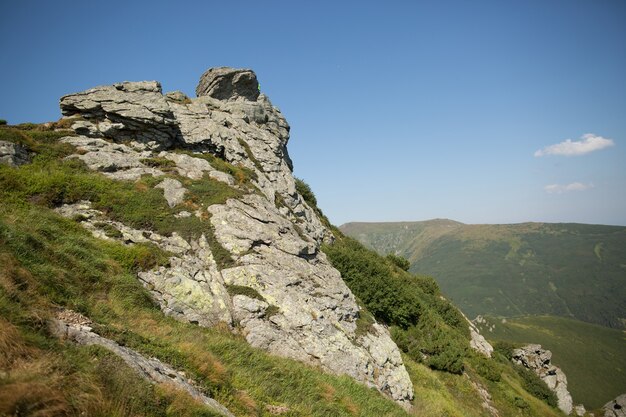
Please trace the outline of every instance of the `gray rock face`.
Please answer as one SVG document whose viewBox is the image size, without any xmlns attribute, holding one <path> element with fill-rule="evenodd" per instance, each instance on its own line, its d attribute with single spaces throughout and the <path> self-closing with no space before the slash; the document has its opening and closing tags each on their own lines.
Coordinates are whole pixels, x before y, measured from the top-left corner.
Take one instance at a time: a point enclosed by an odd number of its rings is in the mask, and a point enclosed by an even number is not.
<svg viewBox="0 0 626 417">
<path fill-rule="evenodd" d="M 615 399 L 609 402 L 602 407 L 602 411 L 604 412 L 603 417 L 626 417 L 626 394 L 622 394 Z"/>
<path fill-rule="evenodd" d="M 164 196 L 168 203 L 169 207 L 173 208 L 174 207 L 179 204 L 183 201 L 186 190 L 182 185 L 183 184 L 179 181 L 171 178 L 167 178 L 155 186 L 155 188 L 161 188 L 164 192 Z"/>
<path fill-rule="evenodd" d="M 356 301 L 339 274 L 329 263 L 313 239 L 299 233 L 293 223 L 277 212 L 276 207 L 260 195 L 248 195 L 239 200 L 230 199 L 225 205 L 209 206 L 216 238 L 237 260 L 238 266 L 221 271 L 225 284 L 254 288 L 264 300 L 264 304 L 249 300 L 234 300 L 234 313 L 249 343 L 281 356 L 289 357 L 320 366 L 330 372 L 349 375 L 376 387 L 398 401 L 404 401 L 412 397 L 412 387 L 402 363 L 399 351 L 383 326 L 375 325 L 373 331 L 358 337 L 356 322 L 359 310 Z M 266 312 L 269 306 L 273 307 L 274 313 L 270 318 Z"/>
<path fill-rule="evenodd" d="M 573 403 L 571 395 L 567 388 L 567 379 L 562 370 L 551 363 L 552 352 L 542 349 L 540 344 L 531 344 L 513 351 L 513 361 L 535 372 L 548 386 L 557 395 L 558 407 L 566 414 L 571 414 L 573 409 Z"/>
<path fill-rule="evenodd" d="M 256 75 L 253 71 L 245 69 L 236 69 L 228 67 L 220 67 L 207 70 L 202 76 L 196 89 L 197 97 L 208 96 L 221 100 L 235 100 L 239 98 L 255 101 L 259 95 L 259 87 Z"/>
<path fill-rule="evenodd" d="M 323 239 L 332 240 L 331 234 L 327 231 L 313 211 L 296 191 L 292 170 L 292 163 L 287 151 L 287 143 L 289 139 L 289 125 L 278 109 L 274 107 L 265 95 L 259 95 L 256 77 L 252 71 L 221 68 L 207 71 L 200 84 L 210 86 L 207 91 L 227 91 L 226 87 L 218 87 L 227 81 L 233 85 L 233 96 L 225 97 L 221 94 L 207 94 L 191 100 L 178 91 L 162 95 L 160 83 L 154 81 L 128 82 L 98 87 L 79 93 L 67 95 L 61 98 L 60 106 L 64 116 L 81 118 L 71 126 L 79 135 L 127 143 L 123 148 L 118 148 L 116 152 L 126 153 L 125 147 L 143 151 L 158 150 L 165 151 L 173 147 L 180 147 L 197 152 L 209 152 L 224 158 L 227 162 L 249 168 L 256 173 L 255 184 L 271 201 L 275 201 L 277 194 L 284 203 L 283 214 L 300 223 L 301 228 L 320 243 Z M 116 179 L 134 179 L 146 172 L 144 167 L 136 165 L 116 175 Z M 220 172 L 212 175 L 229 182 Z M 254 84 L 253 93 L 247 93 L 250 83 Z M 118 165 L 119 160 L 111 160 L 111 164 Z M 98 169 L 107 171 L 106 166 Z"/>
<path fill-rule="evenodd" d="M 167 101 L 161 93 L 161 85 L 155 81 L 144 81 L 142 82 L 127 82 L 106 86 L 97 87 L 80 93 L 72 94 L 62 97 L 60 103 L 61 111 L 64 116 L 72 116 L 79 115 L 87 119 L 77 126 L 71 126 L 80 134 L 112 138 L 118 141 L 137 141 L 143 143 L 152 148 L 171 146 L 178 135 L 177 125 Z"/>
<path fill-rule="evenodd" d="M 55 319 L 50 326 L 53 334 L 62 339 L 66 339 L 82 345 L 96 345 L 104 347 L 118 356 L 144 378 L 153 383 L 165 383 L 170 384 L 180 390 L 184 391 L 219 414 L 229 417 L 235 416 L 225 407 L 213 399 L 206 396 L 196 387 L 185 376 L 166 364 L 154 358 L 147 358 L 132 349 L 119 345 L 114 341 L 103 337 L 93 332 L 91 327 L 83 324 L 73 323 Z"/>
<path fill-rule="evenodd" d="M 3 164 L 11 166 L 17 166 L 25 164 L 30 163 L 30 157 L 26 149 L 21 145 L 10 142 L 4 141 L 0 141 L 0 164 Z"/>
<path fill-rule="evenodd" d="M 488 341 L 484 338 L 475 324 L 471 321 L 462 313 L 461 313 L 468 323 L 471 337 L 470 342 L 470 347 L 480 353 L 489 358 L 490 358 L 493 352 L 493 348 Z"/>
<path fill-rule="evenodd" d="M 168 237 L 151 231 L 133 229 L 121 223 L 107 219 L 102 212 L 92 209 L 89 201 L 77 203 L 60 207 L 56 211 L 65 217 L 72 218 L 79 216 L 85 220 L 81 224 L 96 237 L 107 240 L 116 239 L 108 234 L 102 226 L 104 225 L 117 231 L 117 239 L 125 244 L 152 243 L 164 250 L 172 253 L 169 267 L 160 267 L 150 271 L 139 272 L 138 278 L 149 291 L 164 313 L 182 321 L 196 323 L 203 326 L 211 326 L 221 323 L 232 324 L 232 307 L 230 298 L 204 235 L 196 241 L 188 242 L 175 234 Z"/>
<path fill-rule="evenodd" d="M 224 204 L 195 208 L 195 212 L 181 211 L 176 217 L 196 216 L 210 222 L 214 240 L 230 254 L 234 264 L 218 268 L 206 237 L 187 242 L 176 235 L 162 236 L 150 231 L 133 229 L 107 218 L 86 202 L 57 209 L 68 218 L 81 213 L 82 224 L 96 236 L 129 244 L 149 241 L 172 253 L 169 266 L 139 273 L 139 278 L 165 313 L 178 319 L 208 326 L 223 323 L 242 333 L 250 344 L 276 354 L 318 366 L 329 372 L 348 375 L 386 394 L 407 408 L 413 396 L 413 388 L 399 351 L 385 327 L 375 324 L 367 329 L 357 329 L 359 308 L 353 295 L 318 247 L 330 235 L 315 213 L 297 192 L 286 147 L 289 137 L 289 126 L 279 110 L 263 95 L 248 95 L 252 84 L 257 93 L 256 78 L 250 70 L 220 70 L 207 72 L 201 81 L 203 97 L 189 99 L 178 93 L 161 94 L 159 84 L 151 82 L 132 83 L 103 87 L 64 97 L 60 103 L 65 115 L 82 117 L 91 124 L 91 137 L 80 136 L 62 139 L 78 147 L 79 154 L 71 156 L 82 159 L 89 167 L 115 179 L 132 180 L 144 175 L 169 176 L 160 185 L 171 208 L 179 203 L 185 191 L 175 175 L 196 180 L 218 180 L 235 187 L 233 177 L 214 169 L 208 161 L 194 157 L 193 153 L 209 152 L 235 165 L 240 165 L 254 171 L 256 190 Z M 173 162 L 174 166 L 146 165 L 156 157 Z M 175 147 L 181 147 L 192 154 L 177 153 Z M 124 127 L 109 127 L 120 122 Z M 102 227 L 106 223 L 109 234 Z"/>
</svg>

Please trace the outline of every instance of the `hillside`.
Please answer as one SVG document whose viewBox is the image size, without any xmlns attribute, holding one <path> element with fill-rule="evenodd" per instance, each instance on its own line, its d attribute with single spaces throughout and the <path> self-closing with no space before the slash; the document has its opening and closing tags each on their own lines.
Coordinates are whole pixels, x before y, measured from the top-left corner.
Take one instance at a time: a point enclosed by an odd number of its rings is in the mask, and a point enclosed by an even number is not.
<svg viewBox="0 0 626 417">
<path fill-rule="evenodd" d="M 443 292 L 471 317 L 481 314 L 507 317 L 523 315 L 551 315 L 567 317 L 615 328 L 624 328 L 626 312 L 626 227 L 597 225 L 532 223 L 505 225 L 468 225 L 448 220 L 432 220 L 421 222 L 384 223 L 349 223 L 341 226 L 341 230 L 382 254 L 393 253 L 407 258 L 411 264 L 410 270 L 435 277 Z"/>
<path fill-rule="evenodd" d="M 626 357 L 625 353 L 626 334 L 622 331 L 560 317 L 548 316 L 528 316 L 503 320 L 484 317 L 485 321 L 476 324 L 484 335 L 491 341 L 510 341 L 524 344 L 529 343 L 537 343 L 554 354 L 554 363 L 563 369 L 568 378 L 568 387 L 575 400 L 584 404 L 589 409 L 596 409 L 626 391 Z"/>
<path fill-rule="evenodd" d="M 329 224 L 308 185 L 294 177 L 288 152 L 289 126 L 279 110 L 260 93 L 254 72 L 223 67 L 209 70 L 201 77 L 194 100 L 179 92 L 163 93 L 159 82 L 127 82 L 95 88 L 61 97 L 62 119 L 55 123 L 0 126 L 0 415 L 25 416 L 450 416 L 455 417 L 562 416 L 560 397 L 535 374 L 492 349 L 429 277 L 410 273 L 405 258 L 378 255 Z"/>
</svg>

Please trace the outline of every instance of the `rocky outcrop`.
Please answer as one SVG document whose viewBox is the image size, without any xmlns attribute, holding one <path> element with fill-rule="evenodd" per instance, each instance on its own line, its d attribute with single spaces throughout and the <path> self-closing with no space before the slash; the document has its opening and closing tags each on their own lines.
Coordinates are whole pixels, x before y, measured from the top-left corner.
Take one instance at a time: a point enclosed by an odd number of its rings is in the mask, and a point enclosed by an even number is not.
<svg viewBox="0 0 626 417">
<path fill-rule="evenodd" d="M 10 142 L 4 141 L 0 141 L 0 164 L 3 164 L 11 166 L 17 166 L 25 164 L 30 162 L 30 157 L 28 151 L 21 145 Z"/>
<path fill-rule="evenodd" d="M 58 212 L 68 217 L 85 219 L 81 223 L 96 236 L 129 244 L 150 242 L 172 253 L 169 265 L 140 273 L 138 277 L 167 315 L 203 326 L 224 323 L 244 335 L 250 344 L 275 354 L 309 363 L 332 373 L 348 375 L 379 390 L 406 407 L 413 396 L 412 385 L 398 349 L 383 326 L 376 324 L 366 329 L 358 329 L 359 307 L 354 296 L 320 250 L 320 243 L 332 237 L 313 210 L 296 190 L 286 146 L 289 138 L 289 126 L 282 115 L 257 88 L 255 75 L 250 70 L 221 69 L 206 72 L 199 85 L 198 98 L 190 99 L 178 92 L 163 95 L 157 82 L 126 83 L 102 87 L 63 97 L 60 104 L 65 116 L 77 119 L 72 128 L 82 135 L 61 139 L 77 147 L 78 153 L 70 157 L 82 159 L 90 167 L 116 180 L 135 180 L 146 174 L 164 178 L 158 185 L 177 217 L 196 216 L 209 224 L 210 235 L 186 240 L 175 233 L 167 237 L 150 230 L 137 230 L 111 219 L 85 202 L 61 207 Z M 206 181 L 221 181 L 237 189 L 238 198 L 207 207 L 196 205 L 190 213 L 182 202 L 187 192 L 183 178 Z M 217 170 L 198 153 L 209 153 L 252 172 L 253 188 L 239 186 L 229 174 Z M 225 265 L 216 263 L 215 244 L 222 248 L 233 261 Z"/>
<path fill-rule="evenodd" d="M 79 93 L 67 95 L 61 98 L 60 104 L 63 115 L 67 118 L 76 120 L 72 126 L 77 134 L 91 138 L 104 138 L 125 146 L 116 150 L 123 154 L 118 159 L 106 162 L 114 164 L 126 163 L 124 154 L 127 148 L 143 151 L 160 151 L 176 148 L 197 152 L 210 152 L 235 165 L 241 165 L 255 172 L 254 183 L 271 202 L 278 198 L 286 204 L 281 213 L 298 223 L 310 235 L 318 241 L 332 238 L 313 211 L 296 191 L 291 162 L 286 148 L 289 137 L 289 125 L 278 109 L 261 93 L 253 101 L 243 98 L 236 100 L 219 100 L 208 94 L 191 100 L 178 92 L 162 95 L 160 83 L 153 81 L 120 83 L 110 86 L 101 86 Z M 253 72 L 246 70 L 232 70 L 237 76 L 226 76 L 223 69 L 210 76 L 205 74 L 207 80 L 219 80 L 226 79 L 235 84 L 234 91 L 243 93 L 248 87 L 248 78 L 242 75 Z M 135 176 L 142 170 L 132 169 L 127 173 Z"/>
<path fill-rule="evenodd" d="M 57 318 L 50 323 L 51 332 L 61 339 L 65 339 L 83 345 L 97 345 L 109 350 L 119 357 L 140 375 L 152 383 L 167 384 L 187 393 L 196 400 L 202 403 L 218 414 L 229 417 L 235 417 L 228 409 L 213 399 L 206 396 L 191 381 L 187 379 L 183 373 L 179 372 L 155 358 L 147 358 L 132 349 L 120 345 L 114 341 L 103 337 L 92 331 L 91 322 L 84 317 L 74 312 L 65 310 L 60 312 Z"/>
<path fill-rule="evenodd" d="M 573 403 L 571 395 L 567 388 L 567 378 L 561 369 L 551 363 L 552 353 L 548 350 L 542 349 L 541 345 L 535 344 L 531 344 L 518 349 L 513 350 L 513 361 L 516 363 L 534 371 L 547 385 L 556 394 L 558 402 L 558 407 L 566 414 L 571 414 L 573 409 Z"/>
<path fill-rule="evenodd" d="M 210 68 L 202 75 L 199 83 L 196 89 L 197 96 L 209 96 L 221 100 L 235 100 L 239 98 L 252 101 L 256 101 L 259 95 L 259 87 L 256 75 L 253 71 L 245 69 L 235 69 L 227 67 Z"/>
<path fill-rule="evenodd" d="M 626 417 L 626 394 L 622 394 L 613 400 L 609 402 L 602 407 L 602 411 L 604 412 L 603 417 Z"/>
</svg>

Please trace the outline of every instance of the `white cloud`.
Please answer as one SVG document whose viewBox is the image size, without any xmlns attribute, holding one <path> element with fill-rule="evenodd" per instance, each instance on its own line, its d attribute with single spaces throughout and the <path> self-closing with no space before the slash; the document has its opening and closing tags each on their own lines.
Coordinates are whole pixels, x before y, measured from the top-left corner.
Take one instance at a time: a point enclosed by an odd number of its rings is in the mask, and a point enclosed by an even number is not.
<svg viewBox="0 0 626 417">
<path fill-rule="evenodd" d="M 544 186 L 544 191 L 552 194 L 554 193 L 559 194 L 572 191 L 584 191 L 591 188 L 594 188 L 594 186 L 591 182 L 586 184 L 578 182 L 574 182 L 566 185 L 556 184 L 552 184 Z"/>
<path fill-rule="evenodd" d="M 534 153 L 534 157 L 540 157 L 548 155 L 555 155 L 572 156 L 583 155 L 594 151 L 603 149 L 614 145 L 614 141 L 594 134 L 584 134 L 579 141 L 574 141 L 568 139 L 560 143 L 548 146 Z"/>
</svg>

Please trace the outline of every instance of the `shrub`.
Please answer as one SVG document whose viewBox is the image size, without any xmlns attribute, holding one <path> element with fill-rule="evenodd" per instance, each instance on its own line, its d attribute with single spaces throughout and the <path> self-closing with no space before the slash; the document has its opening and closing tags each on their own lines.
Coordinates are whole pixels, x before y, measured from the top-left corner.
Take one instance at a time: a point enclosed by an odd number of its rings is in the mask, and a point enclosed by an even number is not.
<svg viewBox="0 0 626 417">
<path fill-rule="evenodd" d="M 517 373 L 522 379 L 524 389 L 537 398 L 544 401 L 551 406 L 557 408 L 557 399 L 556 395 L 534 372 L 520 365 L 516 365 L 515 368 Z"/>
<path fill-rule="evenodd" d="M 408 271 L 410 267 L 410 262 L 406 259 L 400 256 L 397 256 L 393 254 L 388 254 L 386 257 L 387 260 L 391 262 L 391 264 L 396 266 L 405 271 Z"/>
<path fill-rule="evenodd" d="M 414 292 L 403 287 L 402 281 L 394 277 L 393 271 L 384 259 L 375 253 L 367 249 L 351 238 L 343 238 L 332 245 L 328 245 L 323 248 L 324 252 L 328 255 L 334 267 L 340 271 L 344 280 L 357 297 L 362 301 L 370 312 L 379 320 L 389 325 L 396 325 L 405 329 L 418 320 L 421 312 L 421 301 Z"/>
<path fill-rule="evenodd" d="M 493 382 L 499 382 L 501 378 L 501 372 L 494 360 L 486 358 L 482 356 L 475 356 L 472 361 L 472 362 L 477 373 L 484 378 Z"/>
<path fill-rule="evenodd" d="M 301 179 L 295 178 L 296 189 L 298 193 L 302 196 L 307 204 L 312 207 L 317 207 L 317 200 L 312 190 L 308 184 Z"/>
<path fill-rule="evenodd" d="M 326 245 L 322 248 L 335 268 L 340 271 L 346 284 L 377 320 L 389 325 L 392 337 L 401 349 L 414 359 L 425 363 L 432 368 L 457 374 L 462 372 L 464 368 L 463 360 L 468 346 L 467 325 L 460 313 L 446 300 L 440 299 L 436 285 L 428 278 L 411 275 L 389 258 L 381 256 L 352 239 L 337 233 L 337 240 L 331 245 Z M 422 291 L 422 287 L 426 287 L 430 293 Z"/>
<path fill-rule="evenodd" d="M 7 121 L 4 119 L 0 119 L 0 125 L 7 125 Z"/>
<path fill-rule="evenodd" d="M 150 167 L 163 169 L 168 170 L 176 167 L 176 162 L 167 159 L 159 157 L 153 158 L 145 158 L 140 160 L 143 164 Z"/>
<path fill-rule="evenodd" d="M 228 293 L 232 296 L 237 295 L 243 295 L 253 299 L 256 299 L 261 301 L 265 301 L 264 297 L 255 289 L 250 287 L 237 285 L 226 285 L 226 289 Z"/>
<path fill-rule="evenodd" d="M 512 360 L 513 354 L 513 350 L 517 348 L 516 344 L 506 341 L 498 341 L 493 344 L 494 351 L 502 356 L 508 361 Z"/>
</svg>

